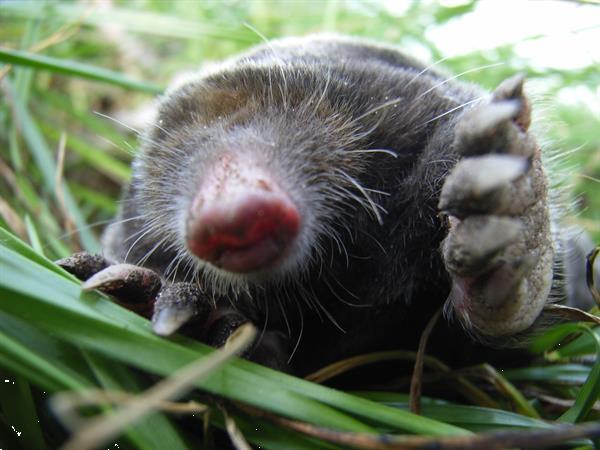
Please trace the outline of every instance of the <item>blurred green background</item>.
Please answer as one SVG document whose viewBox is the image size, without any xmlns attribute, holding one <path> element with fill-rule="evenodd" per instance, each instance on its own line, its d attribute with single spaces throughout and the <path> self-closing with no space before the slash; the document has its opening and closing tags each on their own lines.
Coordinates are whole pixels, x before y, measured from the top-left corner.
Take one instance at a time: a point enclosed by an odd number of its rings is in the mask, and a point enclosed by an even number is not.
<svg viewBox="0 0 600 450">
<path fill-rule="evenodd" d="M 51 418 L 43 416 L 48 392 L 94 386 L 132 391 L 155 381 L 141 372 L 165 375 L 176 369 L 192 353 L 201 356 L 196 344 L 159 339 L 150 333 L 147 322 L 90 292 L 82 303 L 78 284 L 42 267 L 53 265 L 38 254 L 55 260 L 80 248 L 97 251 L 100 231 L 116 212 L 120 190 L 130 177 L 129 164 L 138 144 L 135 130 L 141 130 L 156 96 L 177 74 L 226 57 L 269 39 L 318 32 L 338 32 L 394 44 L 428 63 L 437 62 L 446 71 L 491 89 L 505 78 L 521 71 L 528 76 L 527 90 L 533 96 L 536 132 L 548 154 L 552 182 L 562 188 L 558 210 L 564 212 L 564 221 L 585 228 L 599 243 L 600 239 L 600 7 L 588 1 L 335 1 L 168 1 L 164 0 L 105 1 L 0 0 L 0 225 L 32 245 L 34 253 L 0 229 L 0 367 L 9 383 L 0 383 L 0 449 L 9 438 L 16 448 L 42 448 L 62 432 Z M 557 418 L 557 409 L 535 398 L 536 391 L 564 400 L 558 412 L 573 404 L 561 421 L 583 420 L 598 396 L 600 365 L 562 364 L 567 357 L 599 353 L 591 336 L 581 345 L 582 338 L 551 353 L 560 334 L 536 348 L 555 364 L 502 373 L 513 382 L 536 388 L 530 392 L 494 391 L 498 410 L 459 406 L 425 404 L 425 416 L 477 431 L 499 427 L 542 428 L 550 426 L 533 418 Z M 273 394 L 260 407 L 277 412 L 284 397 L 290 418 L 323 424 L 343 410 L 379 425 L 378 431 L 419 430 L 420 421 L 405 429 L 381 418 L 398 418 L 386 410 L 382 416 L 337 392 L 325 398 L 319 386 L 308 386 L 241 362 L 246 384 L 226 386 L 220 394 L 231 399 L 241 392 L 260 392 Z M 236 417 L 245 434 L 264 448 L 338 448 L 278 429 L 263 420 Z M 188 432 L 156 417 L 143 428 L 129 430 L 130 447 L 119 442 L 123 448 L 157 449 L 190 447 L 173 445 Z M 406 403 L 406 395 L 371 393 L 371 400 L 396 407 Z M 307 411 L 306 402 L 316 408 L 315 398 L 328 407 Z M 113 338 L 114 333 L 127 339 L 128 346 Z M 168 355 L 164 358 L 145 358 L 147 354 Z M 568 332 L 580 331 L 576 323 Z M 585 389 L 575 389 L 588 379 Z M 597 411 L 587 417 L 596 420 Z"/>
<path fill-rule="evenodd" d="M 536 122 L 541 142 L 557 156 L 551 179 L 567 189 L 561 209 L 568 204 L 576 206 L 577 214 L 569 214 L 568 221 L 582 226 L 598 240 L 600 233 L 600 73 L 598 67 L 600 32 L 600 6 L 575 2 L 373 1 L 112 1 L 67 2 L 25 1 L 0 1 L 0 41 L 2 49 L 22 50 L 54 58 L 65 66 L 81 63 L 88 65 L 93 80 L 61 73 L 61 69 L 38 70 L 20 65 L 2 67 L 2 93 L 0 100 L 1 217 L 8 227 L 28 240 L 37 229 L 41 246 L 50 257 L 59 257 L 80 246 L 94 249 L 102 224 L 113 216 L 120 187 L 129 177 L 128 164 L 137 145 L 135 134 L 128 127 L 140 129 L 157 87 L 166 86 L 174 75 L 223 58 L 271 38 L 320 32 L 336 32 L 368 37 L 393 44 L 430 63 L 442 60 L 440 66 L 449 72 L 491 88 L 516 71 L 528 75 L 528 88 L 536 102 Z M 119 76 L 143 82 L 133 88 L 116 87 L 104 72 L 107 68 Z M 60 164 L 61 135 L 64 140 L 64 166 Z M 81 240 L 72 230 L 82 229 Z"/>
</svg>

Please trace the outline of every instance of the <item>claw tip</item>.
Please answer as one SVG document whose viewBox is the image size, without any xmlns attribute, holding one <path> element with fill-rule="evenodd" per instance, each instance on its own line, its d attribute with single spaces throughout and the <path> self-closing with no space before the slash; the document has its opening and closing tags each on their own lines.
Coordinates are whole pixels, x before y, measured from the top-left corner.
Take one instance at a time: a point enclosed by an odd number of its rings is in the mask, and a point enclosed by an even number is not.
<svg viewBox="0 0 600 450">
<path fill-rule="evenodd" d="M 168 336 L 174 333 L 195 315 L 195 311 L 189 309 L 171 308 L 166 308 L 156 312 L 152 318 L 152 325 L 154 333 L 161 336 Z"/>
</svg>

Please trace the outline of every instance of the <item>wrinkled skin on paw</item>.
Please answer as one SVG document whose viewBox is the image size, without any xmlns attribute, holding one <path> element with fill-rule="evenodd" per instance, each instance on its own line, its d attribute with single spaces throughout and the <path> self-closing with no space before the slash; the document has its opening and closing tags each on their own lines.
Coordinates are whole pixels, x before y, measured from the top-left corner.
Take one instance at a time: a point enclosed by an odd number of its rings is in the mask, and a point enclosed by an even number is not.
<svg viewBox="0 0 600 450">
<path fill-rule="evenodd" d="M 315 37 L 279 41 L 252 51 L 168 93 L 161 102 L 155 125 L 148 130 L 133 166 L 133 181 L 126 191 L 119 216 L 104 234 L 104 254 L 118 266 L 89 261 L 97 269 L 78 271 L 88 287 L 104 289 L 125 304 L 147 304 L 155 332 L 166 336 L 179 329 L 207 342 L 218 345 L 237 325 L 250 320 L 264 331 L 249 358 L 303 375 L 335 360 L 370 351 L 415 347 L 426 321 L 444 304 L 468 331 L 455 323 L 440 325 L 429 347 L 447 362 L 475 359 L 471 346 L 481 348 L 474 340 L 503 339 L 533 327 L 549 295 L 555 258 L 547 202 L 547 185 L 538 146 L 528 131 L 531 110 L 520 76 L 505 81 L 490 95 L 435 71 L 389 47 L 342 38 Z M 130 290 L 144 292 L 133 303 Z"/>
</svg>

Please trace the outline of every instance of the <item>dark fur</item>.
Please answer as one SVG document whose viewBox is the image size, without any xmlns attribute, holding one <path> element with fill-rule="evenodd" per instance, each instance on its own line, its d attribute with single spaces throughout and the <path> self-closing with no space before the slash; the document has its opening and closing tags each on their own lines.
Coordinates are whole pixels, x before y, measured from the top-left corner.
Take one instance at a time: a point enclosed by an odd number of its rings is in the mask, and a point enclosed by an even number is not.
<svg viewBox="0 0 600 450">
<path fill-rule="evenodd" d="M 267 344 L 286 359 L 300 341 L 291 362 L 293 372 L 305 373 L 343 357 L 369 351 L 393 348 L 414 348 L 426 321 L 445 301 L 451 285 L 440 254 L 440 243 L 448 231 L 437 207 L 443 180 L 458 158 L 452 146 L 454 126 L 463 110 L 462 106 L 483 95 L 477 88 L 462 82 L 456 82 L 390 48 L 349 40 L 319 38 L 266 45 L 231 62 L 224 68 L 175 90 L 162 100 L 156 124 L 145 137 L 134 167 L 133 181 L 124 200 L 120 219 L 135 219 L 112 225 L 105 239 L 109 257 L 154 268 L 170 280 L 198 280 L 209 301 L 233 304 L 242 314 L 281 339 Z M 299 256 L 282 269 L 234 278 L 200 267 L 185 251 L 181 212 L 189 203 L 208 164 L 225 148 L 268 170 L 298 206 L 306 224 L 295 251 Z M 439 325 L 439 339 L 431 347 L 446 361 L 468 360 L 473 354 L 459 326 Z M 389 193 L 385 196 L 368 190 L 369 196 L 386 210 L 380 224 L 358 188 L 338 168 L 366 188 Z M 388 149 L 398 154 L 395 158 L 383 152 L 352 152 L 367 149 Z M 398 103 L 378 108 L 396 98 Z"/>
</svg>

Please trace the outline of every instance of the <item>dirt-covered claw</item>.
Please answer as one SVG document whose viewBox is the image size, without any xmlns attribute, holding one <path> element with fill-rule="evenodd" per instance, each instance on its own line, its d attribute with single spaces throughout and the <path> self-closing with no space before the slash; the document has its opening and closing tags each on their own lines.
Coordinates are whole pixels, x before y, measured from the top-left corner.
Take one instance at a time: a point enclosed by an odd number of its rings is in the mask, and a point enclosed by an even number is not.
<svg viewBox="0 0 600 450">
<path fill-rule="evenodd" d="M 519 156 L 494 154 L 467 158 L 459 161 L 451 173 L 446 179 L 440 196 L 439 207 L 441 211 L 457 217 L 464 217 L 469 214 L 492 213 L 502 213 L 515 208 L 515 200 L 522 204 L 521 210 L 525 209 L 526 203 L 531 201 L 533 195 L 529 192 L 525 192 L 519 197 L 515 199 L 512 187 L 514 182 L 526 173 L 530 165 L 528 160 Z"/>
<path fill-rule="evenodd" d="M 488 153 L 505 153 L 512 136 L 511 128 L 507 126 L 518 113 L 520 106 L 520 102 L 516 100 L 508 100 L 500 102 L 488 104 L 477 107 L 465 113 L 456 128 L 455 146 L 460 153 L 465 156 L 470 156 Z"/>
<path fill-rule="evenodd" d="M 502 308 L 506 302 L 518 295 L 519 286 L 524 276 L 530 272 L 538 261 L 539 255 L 536 251 L 532 253 L 517 257 L 512 260 L 504 259 L 499 260 L 496 268 L 492 270 L 479 280 L 479 286 L 474 286 L 475 290 L 480 289 L 479 296 L 485 303 L 488 308 L 498 307 Z"/>
<path fill-rule="evenodd" d="M 522 74 L 518 74 L 505 80 L 496 88 L 493 94 L 493 100 L 497 101 L 509 99 L 516 99 L 520 101 L 520 107 L 517 115 L 513 119 L 514 123 L 524 132 L 528 131 L 531 121 L 531 105 L 527 97 L 525 96 L 523 87 L 524 87 L 525 76 Z"/>
<path fill-rule="evenodd" d="M 533 155 L 536 149 L 536 144 L 534 139 L 526 133 L 531 120 L 531 110 L 529 102 L 523 94 L 523 78 L 518 76 L 509 79 L 502 83 L 493 94 L 491 102 L 481 104 L 464 113 L 456 127 L 454 145 L 458 153 L 464 156 L 470 156 L 494 153 L 500 153 L 518 155 L 529 158 Z"/>
<path fill-rule="evenodd" d="M 109 266 L 112 263 L 100 255 L 87 253 L 88 252 L 80 252 L 72 254 L 68 257 L 55 261 L 55 263 L 81 280 L 86 280 L 98 272 Z"/>
<path fill-rule="evenodd" d="M 497 265 L 503 250 L 519 238 L 522 231 L 522 225 L 519 220 L 510 218 L 493 216 L 472 216 L 459 223 L 453 230 L 443 244 L 443 253 L 447 269 L 452 273 L 461 276 L 472 277 L 488 271 Z"/>
<path fill-rule="evenodd" d="M 154 300 L 162 284 L 160 277 L 152 270 L 129 264 L 114 264 L 98 272 L 84 282 L 82 286 L 82 290 L 91 290 L 98 289 L 105 293 L 113 296 L 121 302 L 130 305 L 145 305 Z"/>
<path fill-rule="evenodd" d="M 499 84 L 493 93 L 493 100 L 518 99 L 522 101 L 527 101 L 523 90 L 525 78 L 524 74 L 518 74 L 506 79 Z"/>
<path fill-rule="evenodd" d="M 503 261 L 494 269 L 478 277 L 467 277 L 453 276 L 453 285 L 446 306 L 468 329 L 482 337 L 495 338 L 510 336 L 525 330 L 533 324 L 541 313 L 546 302 L 551 282 L 552 270 L 551 272 L 552 255 L 547 252 L 541 255 L 534 250 L 526 255 Z"/>
<path fill-rule="evenodd" d="M 207 302 L 201 302 L 201 290 L 194 284 L 181 282 L 166 285 L 159 294 L 154 305 L 154 310 L 152 318 L 153 329 L 156 334 L 163 336 L 167 336 L 173 334 L 180 328 L 191 320 L 197 317 L 205 319 L 211 309 Z"/>
</svg>

